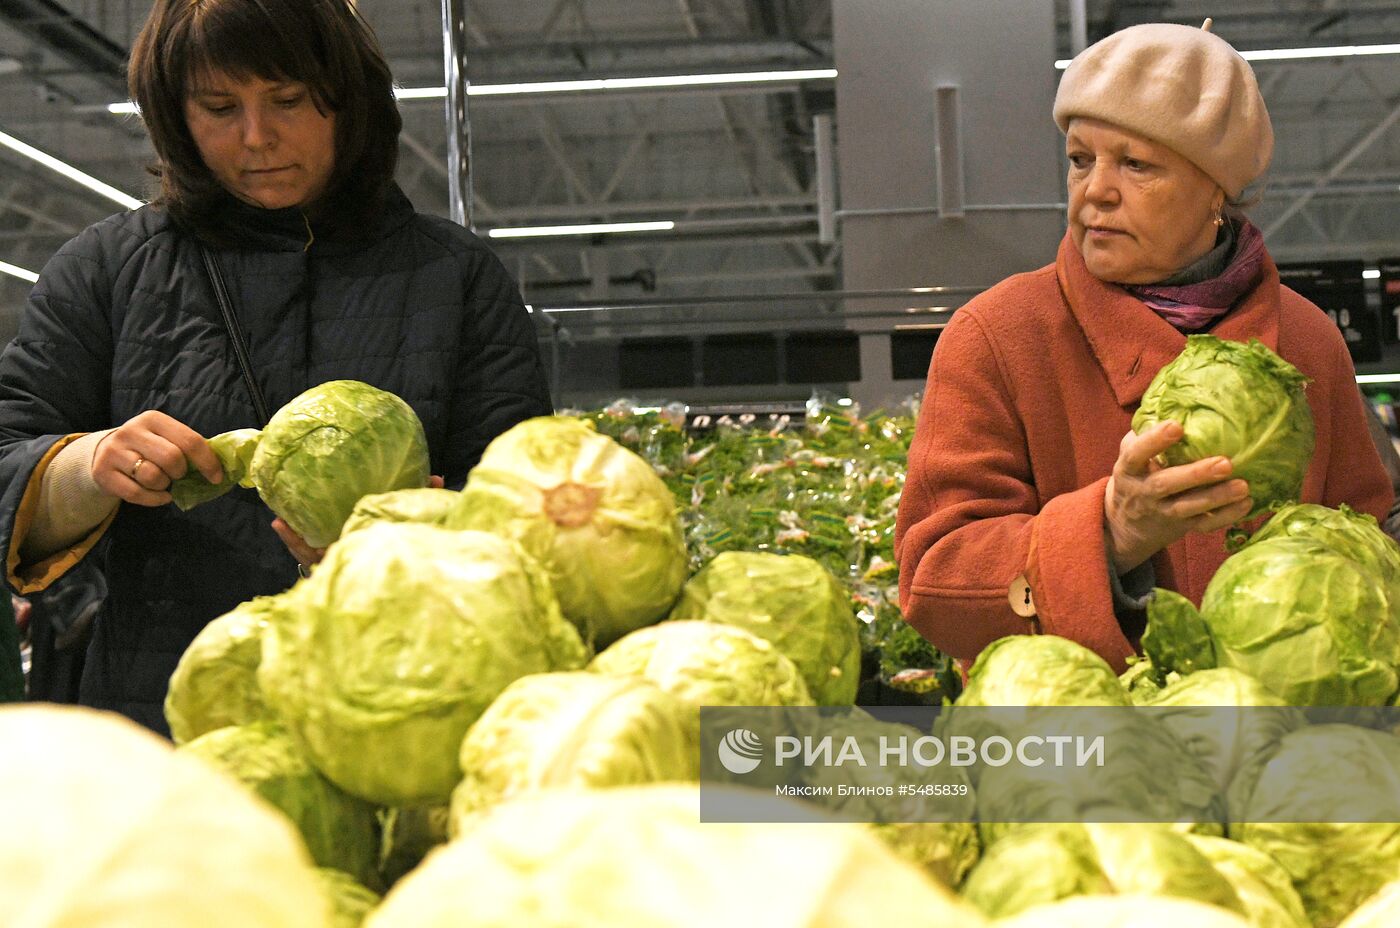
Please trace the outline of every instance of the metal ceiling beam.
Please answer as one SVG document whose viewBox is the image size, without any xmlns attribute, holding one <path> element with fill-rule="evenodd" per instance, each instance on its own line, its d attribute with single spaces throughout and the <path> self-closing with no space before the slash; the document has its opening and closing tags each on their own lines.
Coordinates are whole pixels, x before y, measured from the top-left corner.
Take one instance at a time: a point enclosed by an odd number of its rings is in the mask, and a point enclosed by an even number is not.
<svg viewBox="0 0 1400 928">
<path fill-rule="evenodd" d="M 1276 232 L 1333 180 L 1342 175 L 1351 164 L 1358 157 L 1400 120 L 1400 103 L 1396 103 L 1385 117 L 1337 158 L 1330 169 L 1323 174 L 1310 189 L 1306 190 L 1277 217 L 1263 230 L 1266 237 Z"/>
<path fill-rule="evenodd" d="M 0 0 L 0 19 L 33 41 L 49 48 L 85 75 L 106 84 L 123 99 L 127 92 L 126 67 L 128 51 L 112 41 L 54 0 Z"/>
</svg>

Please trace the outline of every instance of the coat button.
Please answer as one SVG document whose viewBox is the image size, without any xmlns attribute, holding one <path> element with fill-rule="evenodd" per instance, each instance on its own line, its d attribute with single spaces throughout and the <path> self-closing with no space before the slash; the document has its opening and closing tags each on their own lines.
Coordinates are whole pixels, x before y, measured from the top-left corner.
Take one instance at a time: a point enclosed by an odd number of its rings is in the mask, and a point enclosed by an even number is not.
<svg viewBox="0 0 1400 928">
<path fill-rule="evenodd" d="M 1012 610 L 1019 616 L 1029 618 L 1036 616 L 1036 609 L 1030 585 L 1023 574 L 1014 579 L 1009 587 L 1008 601 Z"/>
</svg>

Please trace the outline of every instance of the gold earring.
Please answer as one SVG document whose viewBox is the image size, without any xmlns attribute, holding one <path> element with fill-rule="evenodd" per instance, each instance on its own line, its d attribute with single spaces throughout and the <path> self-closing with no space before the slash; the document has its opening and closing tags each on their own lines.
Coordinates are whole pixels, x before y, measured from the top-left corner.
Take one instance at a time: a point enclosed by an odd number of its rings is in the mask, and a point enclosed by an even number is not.
<svg viewBox="0 0 1400 928">
<path fill-rule="evenodd" d="M 1218 228 L 1223 225 L 1224 221 L 1223 217 L 1219 209 L 1217 209 L 1213 222 L 1214 226 Z"/>
</svg>

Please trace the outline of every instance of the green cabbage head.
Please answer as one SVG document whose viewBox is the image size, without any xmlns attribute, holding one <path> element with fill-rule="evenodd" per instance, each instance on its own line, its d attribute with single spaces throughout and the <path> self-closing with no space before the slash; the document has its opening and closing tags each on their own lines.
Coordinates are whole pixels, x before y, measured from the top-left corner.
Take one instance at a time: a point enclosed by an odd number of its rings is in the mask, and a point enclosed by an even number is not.
<svg viewBox="0 0 1400 928">
<path fill-rule="evenodd" d="M 171 677 L 165 703 L 165 715 L 174 741 L 180 745 L 208 732 L 231 725 L 240 725 L 272 717 L 257 685 L 257 670 L 261 660 L 262 638 L 269 616 L 289 607 L 290 595 L 259 597 L 244 603 L 205 626 L 185 651 Z"/>
<path fill-rule="evenodd" d="M 970 670 L 967 684 L 956 702 L 957 706 L 1127 706 L 1132 704 L 1128 693 L 1107 662 L 1090 650 L 1068 639 L 1053 635 L 1016 635 L 994 641 L 981 651 Z"/>
<path fill-rule="evenodd" d="M 381 901 L 380 896 L 354 879 L 351 875 L 338 870 L 327 868 L 317 868 L 315 872 L 322 889 L 332 906 L 332 919 L 329 928 L 360 928 L 365 918 Z"/>
<path fill-rule="evenodd" d="M 342 530 L 342 535 L 378 522 L 411 522 L 442 526 L 449 513 L 458 503 L 460 496 L 459 492 L 439 488 L 423 487 L 397 490 L 364 496 L 356 503 Z"/>
<path fill-rule="evenodd" d="M 1036 906 L 1079 895 L 1134 893 L 1190 898 L 1244 914 L 1244 908 L 1230 882 L 1182 835 L 1158 824 L 1059 824 L 1019 830 L 990 845 L 962 887 L 963 896 L 992 918 L 1006 918 Z"/>
<path fill-rule="evenodd" d="M 608 677 L 590 673 L 553 673 L 525 676 L 507 688 L 472 727 L 461 744 L 460 763 L 464 778 L 452 794 L 451 825 L 455 833 L 461 833 L 470 817 L 493 804 L 520 794 L 553 787 L 609 787 L 668 781 L 689 781 L 699 779 L 698 744 L 691 707 L 640 677 Z"/>
<path fill-rule="evenodd" d="M 1021 709 L 958 707 L 951 711 L 951 731 L 981 739 L 998 734 L 1015 743 L 1022 737 L 1082 736 L 1088 729 L 1105 740 L 1105 763 L 1083 765 L 1070 775 L 1056 765 L 980 765 L 967 769 L 976 784 L 978 830 L 985 845 L 994 846 L 1011 834 L 1036 829 L 1045 822 L 1180 823 L 1194 830 L 1220 834 L 1225 817 L 1225 805 L 1212 773 L 1182 741 L 1149 710 L 1137 707 L 1070 708 L 1048 707 Z M 1006 724 L 1007 717 L 1024 719 L 1019 726 Z"/>
<path fill-rule="evenodd" d="M 407 523 L 382 523 L 354 532 L 335 544 L 309 578 L 294 587 L 299 607 L 278 617 L 265 634 L 259 681 L 268 703 L 289 726 L 319 769 L 345 791 L 383 805 L 444 804 L 458 779 L 457 750 L 466 731 L 507 685 L 525 674 L 582 667 L 589 657 L 575 629 L 562 618 L 545 574 L 518 546 L 496 535 Z"/>
<path fill-rule="evenodd" d="M 564 613 L 592 644 L 602 647 L 630 631 L 662 619 L 673 604 L 687 575 L 687 557 L 674 497 L 647 461 L 582 421 L 567 417 L 538 417 L 521 423 L 491 441 L 470 475 L 457 508 L 448 518 L 447 526 L 497 532 L 518 542 L 547 569 Z"/>
<path fill-rule="evenodd" d="M 327 928 L 328 912 L 303 843 L 286 819 L 207 763 L 173 750 L 169 742 L 115 714 L 82 708 L 24 705 L 0 708 L 0 813 L 8 838 L 0 843 L 0 925 L 29 928 L 183 928 L 194 923 L 206 928 Z"/>
<path fill-rule="evenodd" d="M 807 706 L 814 705 L 806 685 L 795 664 L 767 640 L 738 627 L 698 621 L 676 621 L 634 631 L 599 654 L 588 669 L 608 675 L 632 675 L 642 677 L 698 709 L 702 706 Z"/>
<path fill-rule="evenodd" d="M 1304 390 L 1308 378 L 1256 339 L 1246 344 L 1207 335 L 1190 335 L 1181 354 L 1159 371 L 1147 388 L 1131 424 L 1137 434 L 1163 421 L 1177 421 L 1184 430 L 1183 438 L 1164 452 L 1165 464 L 1175 466 L 1215 456 L 1227 456 L 1233 463 L 1233 477 L 1246 480 L 1254 505 L 1250 517 L 1267 511 L 1271 504 L 1297 501 L 1314 448 L 1314 425 Z"/>
<path fill-rule="evenodd" d="M 724 552 L 715 557 L 686 583 L 669 620 L 699 620 L 737 626 L 768 640 L 794 662 L 802 674 L 811 695 L 818 705 L 852 705 L 859 685 L 860 659 L 859 631 L 848 593 L 823 565 L 807 557 L 756 552 Z"/>
<path fill-rule="evenodd" d="M 1314 539 L 1286 535 L 1252 543 L 1224 561 L 1205 591 L 1200 612 L 1210 630 L 1216 663 L 1251 674 L 1290 705 L 1380 706 L 1387 703 L 1400 685 L 1395 666 L 1400 662 L 1400 624 L 1396 620 L 1390 591 L 1372 571 Z"/>
<path fill-rule="evenodd" d="M 1262 770 L 1239 819 L 1231 825 L 1230 836 L 1271 856 L 1287 871 L 1313 925 L 1331 928 L 1386 884 L 1400 878 L 1400 792 L 1396 788 L 1396 773 L 1400 768 L 1400 736 L 1352 725 L 1325 724 L 1306 727 L 1287 735 Z"/>
<path fill-rule="evenodd" d="M 1253 928 L 1310 928 L 1302 902 L 1292 884 L 1288 873 L 1270 856 L 1248 845 L 1222 837 L 1188 834 L 1184 837 L 1231 883 Z"/>
<path fill-rule="evenodd" d="M 1400 923 L 1400 878 L 1382 887 L 1343 921 L 1340 928 L 1391 928 Z"/>
<path fill-rule="evenodd" d="M 356 503 L 365 495 L 425 486 L 429 475 L 428 449 L 422 425 L 412 408 L 397 396 L 361 382 L 344 380 L 324 383 L 300 394 L 277 411 L 264 428 L 250 463 L 250 476 L 264 502 L 313 548 L 322 548 L 336 540 Z"/>
<path fill-rule="evenodd" d="M 1293 504 L 1280 507 L 1268 521 L 1248 539 L 1247 544 L 1259 543 L 1273 538 L 1291 536 L 1312 538 L 1364 565 L 1390 584 L 1400 582 L 1400 546 L 1381 530 L 1374 516 L 1357 512 L 1344 504 L 1335 509 L 1316 504 Z"/>
<path fill-rule="evenodd" d="M 1012 918 L 996 922 L 997 928 L 1124 928 L 1253 928 L 1249 922 L 1238 914 L 1216 906 L 1184 898 L 1134 894 L 1115 896 L 1083 896 L 1066 899 L 1056 903 L 1031 908 Z"/>
<path fill-rule="evenodd" d="M 230 775 L 283 814 L 297 828 L 317 866 L 341 869 L 363 881 L 375 881 L 380 841 L 374 806 L 340 791 L 314 768 L 281 723 L 258 722 L 247 725 L 228 727 L 204 734 L 180 748 Z"/>
<path fill-rule="evenodd" d="M 922 925 L 982 928 L 987 922 L 952 893 L 886 849 L 860 825 L 835 823 L 700 822 L 698 789 L 694 786 L 627 786 L 595 791 L 556 790 L 497 805 L 468 832 L 438 850 L 394 888 L 366 923 L 366 928 L 571 928 L 579 925 L 660 928 L 713 928 L 723 925 L 752 925 L 767 928 L 862 928 Z M 753 793 L 753 803 L 785 803 L 768 793 Z"/>
<path fill-rule="evenodd" d="M 875 763 L 856 768 L 816 764 L 803 768 L 800 785 L 837 790 L 841 787 L 890 787 L 895 795 L 901 786 L 964 786 L 968 791 L 963 795 L 947 795 L 934 800 L 913 796 L 903 799 L 875 796 L 850 795 L 832 810 L 844 820 L 872 823 L 868 827 L 899 856 L 916 864 L 946 886 L 958 886 L 978 860 L 980 848 L 976 818 L 976 801 L 966 776 L 959 768 Z M 882 743 L 912 742 L 925 733 L 908 725 L 881 721 L 863 709 L 855 706 L 821 713 L 793 713 L 803 735 L 815 740 L 828 738 L 837 746 L 854 739 L 866 759 L 881 758 Z"/>
<path fill-rule="evenodd" d="M 1210 775 L 1218 791 L 1226 797 L 1228 818 L 1230 805 L 1244 800 L 1239 790 L 1249 787 L 1263 762 L 1284 736 L 1306 723 L 1301 710 L 1286 706 L 1283 700 L 1252 677 L 1231 667 L 1203 670 L 1172 683 L 1146 705 L 1152 708 L 1145 714 L 1154 722 L 1176 735 L 1189 754 L 1195 757 Z"/>
</svg>

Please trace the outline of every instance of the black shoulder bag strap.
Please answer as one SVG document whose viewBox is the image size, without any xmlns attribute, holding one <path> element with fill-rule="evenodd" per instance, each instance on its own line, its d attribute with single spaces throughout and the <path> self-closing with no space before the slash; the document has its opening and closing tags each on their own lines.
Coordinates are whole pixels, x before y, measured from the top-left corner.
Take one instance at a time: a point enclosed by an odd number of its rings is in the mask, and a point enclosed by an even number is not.
<svg viewBox="0 0 1400 928">
<path fill-rule="evenodd" d="M 271 417 L 263 394 L 254 377 L 249 352 L 241 330 L 238 325 L 222 275 L 213 253 L 201 243 L 200 252 L 229 336 L 246 386 L 250 394 L 261 427 L 266 425 Z"/>
</svg>

